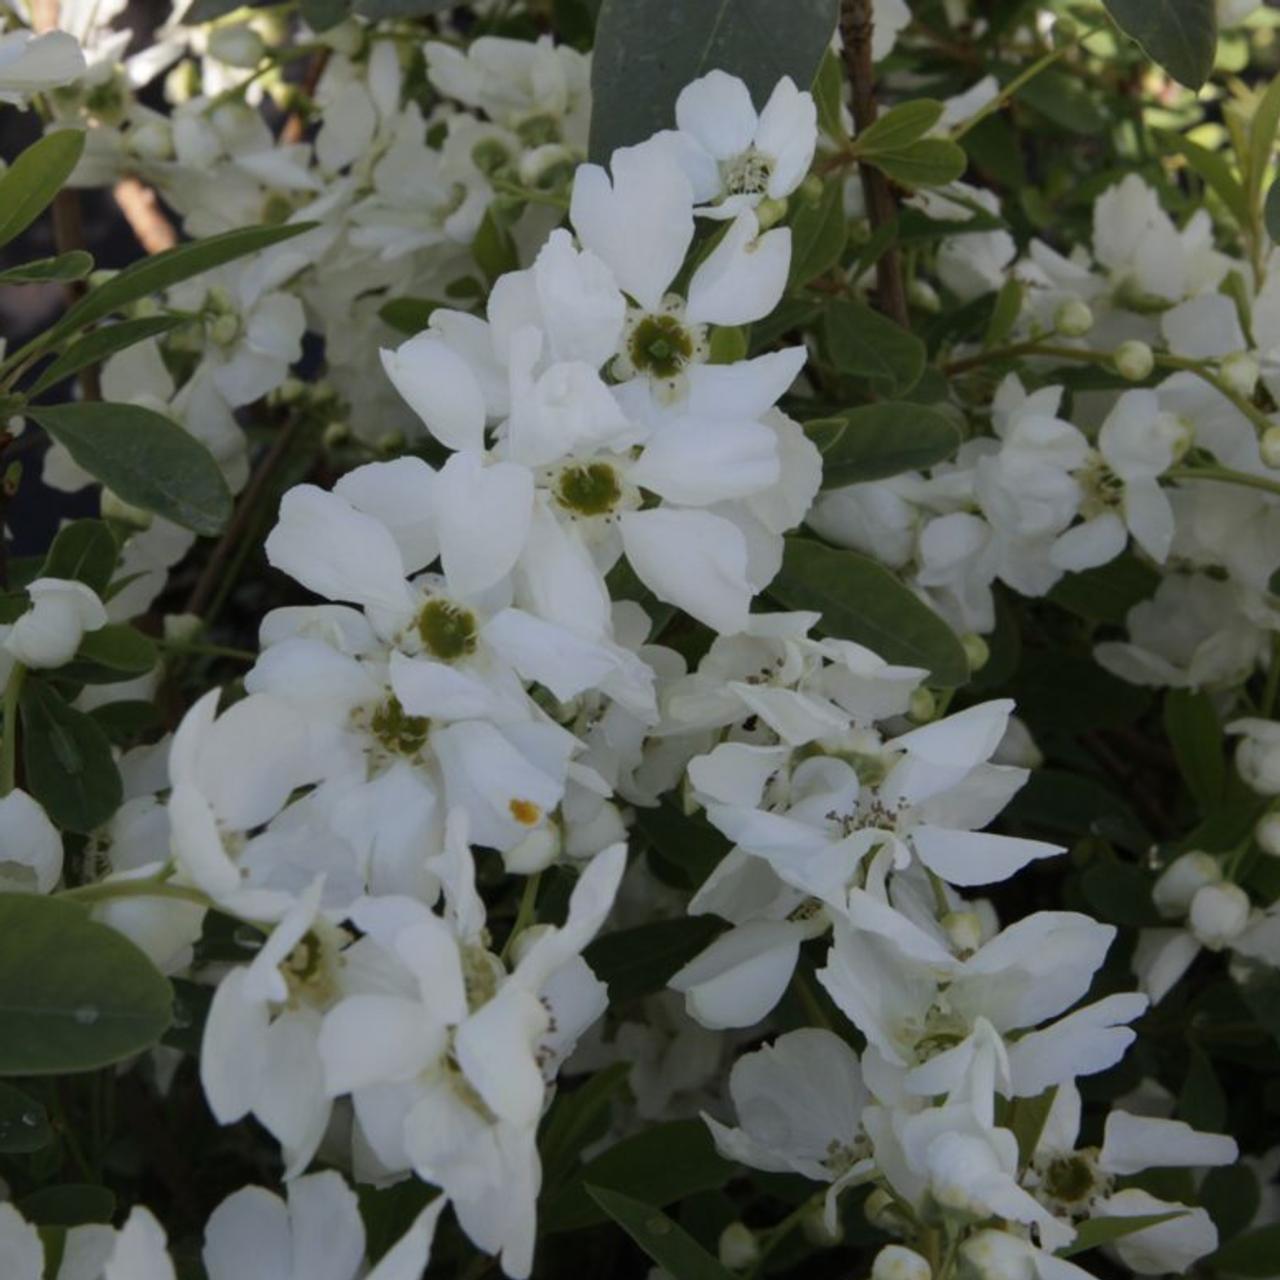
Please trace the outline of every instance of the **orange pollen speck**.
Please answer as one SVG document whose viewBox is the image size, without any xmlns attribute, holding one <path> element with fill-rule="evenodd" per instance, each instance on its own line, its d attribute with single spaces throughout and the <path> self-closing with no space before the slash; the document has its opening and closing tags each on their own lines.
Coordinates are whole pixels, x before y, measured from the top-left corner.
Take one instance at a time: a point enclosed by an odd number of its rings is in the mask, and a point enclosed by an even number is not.
<svg viewBox="0 0 1280 1280">
<path fill-rule="evenodd" d="M 534 826 L 542 816 L 542 810 L 538 805 L 530 801 L 522 799 L 512 799 L 509 803 L 509 810 L 516 821 L 527 826 Z"/>
</svg>

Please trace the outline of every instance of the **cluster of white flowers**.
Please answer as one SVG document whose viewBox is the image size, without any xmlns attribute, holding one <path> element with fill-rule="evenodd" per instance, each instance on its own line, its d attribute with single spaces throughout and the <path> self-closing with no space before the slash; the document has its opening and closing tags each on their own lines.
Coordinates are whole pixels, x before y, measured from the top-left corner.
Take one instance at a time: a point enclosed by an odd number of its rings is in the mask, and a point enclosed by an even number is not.
<svg viewBox="0 0 1280 1280">
<path fill-rule="evenodd" d="M 875 1258 L 874 1280 L 930 1280 L 943 1254 L 977 1280 L 1069 1280 L 1089 1274 L 1063 1255 L 1090 1219 L 1155 1217 L 1109 1247 L 1134 1274 L 1185 1273 L 1218 1245 L 1210 1214 L 1125 1181 L 1149 1168 L 1207 1169 L 1237 1160 L 1235 1140 L 1121 1105 L 1108 1113 L 1099 1145 L 1082 1145 L 1080 1080 L 1114 1068 L 1136 1037 L 1131 1025 L 1171 990 L 1202 949 L 1229 952 L 1230 963 L 1280 965 L 1280 912 L 1239 885 L 1233 856 L 1187 851 L 1163 867 L 1152 894 L 1166 926 L 1141 932 L 1131 992 L 1097 980 L 1118 931 L 1075 910 L 1043 910 L 1003 923 L 986 891 L 1063 848 L 986 830 L 1029 778 L 1027 737 L 1005 698 L 951 712 L 929 674 L 823 632 L 818 613 L 773 611 L 763 598 L 799 526 L 889 565 L 961 636 L 993 633 L 999 584 L 1029 598 L 1128 556 L 1159 580 L 1096 661 L 1127 681 L 1171 688 L 1235 688 L 1270 660 L 1279 619 L 1269 577 L 1280 562 L 1280 485 L 1253 484 L 1280 463 L 1280 425 L 1251 399 L 1258 380 L 1280 400 L 1280 256 L 1250 275 L 1215 246 L 1207 213 L 1178 228 L 1142 179 L 1130 175 L 1097 200 L 1093 245 L 1067 258 L 1036 241 L 1021 258 L 1004 230 L 951 236 L 935 256 L 937 286 L 966 301 L 1016 285 L 1022 301 L 1007 344 L 1037 370 L 1113 354 L 1117 386 L 1076 394 L 1003 377 L 979 432 L 934 469 L 823 491 L 820 450 L 778 403 L 804 385 L 804 342 L 749 356 L 734 341 L 783 302 L 793 261 L 785 204 L 809 175 L 820 139 L 814 98 L 783 79 L 758 113 L 742 80 L 714 70 L 679 95 L 673 129 L 587 164 L 588 60 L 547 40 L 408 45 L 400 27 L 349 20 L 325 33 L 314 139 L 276 138 L 258 109 L 272 15 L 169 30 L 145 55 L 127 60 L 104 15 L 63 0 L 65 36 L 0 36 L 0 99 L 48 91 L 57 122 L 92 121 L 79 182 L 144 177 L 197 237 L 267 220 L 317 224 L 292 241 L 169 290 L 163 305 L 191 322 L 106 361 L 105 397 L 161 410 L 208 446 L 234 492 L 247 483 L 250 453 L 236 411 L 263 398 L 310 405 L 361 441 L 357 464 L 330 486 L 292 486 L 264 543 L 268 563 L 321 601 L 271 609 L 238 697 L 208 691 L 162 742 L 124 754 L 124 804 L 88 842 L 86 884 L 139 887 L 93 900 L 93 916 L 131 938 L 163 972 L 213 986 L 199 1077 L 219 1123 L 253 1117 L 280 1146 L 289 1199 L 246 1187 L 208 1220 L 203 1258 L 209 1280 L 420 1277 L 446 1204 L 467 1237 L 517 1279 L 533 1270 L 541 1177 L 538 1130 L 561 1075 L 625 1061 L 643 1118 L 701 1113 L 725 1158 L 819 1183 L 810 1225 L 828 1243 L 840 1239 L 841 1194 L 859 1189 L 872 1224 L 896 1239 Z M 52 577 L 30 583 L 28 611 L 0 630 L 1 667 L 61 668 L 90 633 L 150 608 L 195 536 L 158 518 L 127 538 L 113 595 Z M 645 1008 L 618 1013 L 582 951 L 636 908 L 641 919 L 687 911 L 725 926 Z M 636 813 L 677 795 L 732 846 L 688 900 L 669 901 L 627 849 Z M 142 1208 L 121 1228 L 73 1228 L 59 1274 L 106 1280 L 173 1280 L 162 1230 Z M 50 893 L 63 875 L 61 839 L 35 800 L 18 788 L 1 799 L 0 889 Z M 417 1178 L 441 1191 L 370 1272 L 356 1198 L 339 1172 L 308 1173 L 318 1156 L 362 1184 Z M 1280 796 L 1280 729 L 1267 708 L 1234 722 L 1240 775 L 1262 798 Z M 45 1259 L 37 1229 L 0 1202 L 0 1275 L 39 1280 Z M 212 910 L 238 920 L 254 954 L 207 963 L 198 947 Z M 432 299 L 427 327 L 402 342 L 379 317 L 388 302 Z M 329 390 L 305 389 L 291 377 L 309 332 L 323 339 Z M 661 640 L 674 610 L 712 633 L 694 662 Z M 778 1004 L 795 990 L 830 1023 L 774 1034 Z M 957 221 L 988 197 L 956 183 L 919 201 Z M 518 915 L 493 919 L 478 886 L 517 876 Z M 950 354 L 958 400 L 993 352 L 959 345 Z M 91 480 L 55 445 L 44 479 L 70 490 Z M 169 114 L 146 107 L 135 91 L 168 68 Z M 426 109 L 406 94 L 410 54 L 438 97 Z M 1280 854 L 1280 808 L 1261 817 L 1256 843 Z M 491 271 L 484 237 L 510 243 L 513 270 Z M 573 884 L 548 914 L 544 871 Z M 139 696 L 155 676 L 89 697 Z M 911 17 L 888 4 L 885 33 Z"/>
</svg>

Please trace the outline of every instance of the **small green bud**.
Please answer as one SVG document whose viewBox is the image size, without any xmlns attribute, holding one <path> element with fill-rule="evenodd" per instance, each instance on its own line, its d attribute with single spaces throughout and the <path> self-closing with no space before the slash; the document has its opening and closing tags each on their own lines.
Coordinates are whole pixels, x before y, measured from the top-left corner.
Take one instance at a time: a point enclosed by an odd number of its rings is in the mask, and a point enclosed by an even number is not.
<svg viewBox="0 0 1280 1280">
<path fill-rule="evenodd" d="M 1263 434 L 1260 443 L 1261 457 L 1268 468 L 1280 468 L 1280 425 L 1269 427 Z"/>
<path fill-rule="evenodd" d="M 910 719 L 919 724 L 927 723 L 935 717 L 937 709 L 937 700 L 932 691 L 926 687 L 921 686 L 912 692 L 908 713 Z"/>
<path fill-rule="evenodd" d="M 787 215 L 787 201 L 765 197 L 757 206 L 755 212 L 760 230 L 764 231 L 780 222 Z"/>
<path fill-rule="evenodd" d="M 761 1254 L 755 1234 L 740 1220 L 728 1225 L 721 1233 L 718 1244 L 718 1254 L 721 1264 L 730 1270 L 743 1271 L 753 1266 Z"/>
<path fill-rule="evenodd" d="M 1081 337 L 1093 327 L 1095 319 L 1092 311 L 1084 301 L 1078 298 L 1073 298 L 1065 301 L 1059 306 L 1055 314 L 1054 321 L 1056 331 L 1066 337 Z"/>
<path fill-rule="evenodd" d="M 967 633 L 961 639 L 971 671 L 975 673 L 985 667 L 990 658 L 990 648 L 984 638 L 976 633 Z"/>
<path fill-rule="evenodd" d="M 1129 340 L 1119 344 L 1114 353 L 1114 364 L 1121 376 L 1130 381 L 1137 382 L 1145 380 L 1151 373 L 1154 368 L 1154 355 L 1150 346 L 1144 342 L 1137 340 Z"/>
</svg>

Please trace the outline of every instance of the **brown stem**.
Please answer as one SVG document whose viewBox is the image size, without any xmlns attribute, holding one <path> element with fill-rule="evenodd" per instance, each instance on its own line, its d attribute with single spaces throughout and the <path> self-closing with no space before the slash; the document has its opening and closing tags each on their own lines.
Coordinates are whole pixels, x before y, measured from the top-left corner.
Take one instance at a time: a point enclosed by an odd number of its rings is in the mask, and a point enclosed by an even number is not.
<svg viewBox="0 0 1280 1280">
<path fill-rule="evenodd" d="M 214 549 L 186 603 L 185 613 L 202 616 L 218 586 L 220 576 L 255 512 L 262 496 L 296 434 L 301 419 L 294 417 L 281 427 L 269 450 L 262 457 L 240 497 L 233 515 Z"/>
<path fill-rule="evenodd" d="M 164 213 L 154 190 L 134 176 L 127 176 L 116 182 L 113 193 L 116 201 L 140 245 L 150 256 L 175 247 L 178 243 L 177 232 Z"/>
<path fill-rule="evenodd" d="M 852 89 L 852 108 L 856 129 L 860 133 L 874 123 L 878 116 L 872 55 L 873 12 L 871 0 L 843 0 L 841 11 L 841 30 L 843 35 L 845 64 Z M 890 247 L 877 260 L 877 290 L 881 311 L 906 328 L 909 321 L 906 294 L 897 247 Z M 887 177 L 872 165 L 863 163 L 860 168 L 868 215 L 873 232 L 893 221 L 897 214 L 896 203 Z"/>
<path fill-rule="evenodd" d="M 309 65 L 302 86 L 302 91 L 308 100 L 313 98 L 320 79 L 328 63 L 330 51 L 326 48 L 316 52 Z M 293 144 L 302 140 L 306 127 L 306 120 L 301 111 L 294 111 L 287 119 L 281 131 L 281 141 L 287 144 Z"/>
</svg>

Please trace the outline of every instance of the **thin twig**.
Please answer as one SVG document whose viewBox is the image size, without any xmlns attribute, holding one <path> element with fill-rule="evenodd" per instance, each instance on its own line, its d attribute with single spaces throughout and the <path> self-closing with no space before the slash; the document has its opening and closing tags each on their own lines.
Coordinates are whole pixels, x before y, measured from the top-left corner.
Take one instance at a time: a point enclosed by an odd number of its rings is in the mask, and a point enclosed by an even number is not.
<svg viewBox="0 0 1280 1280">
<path fill-rule="evenodd" d="M 159 200 L 154 190 L 135 176 L 127 176 L 116 182 L 113 192 L 116 201 L 139 243 L 148 255 L 153 255 L 175 247 L 179 241 L 177 231 L 161 209 Z"/>
<path fill-rule="evenodd" d="M 873 17 L 871 0 L 843 0 L 841 18 L 845 64 L 852 88 L 852 110 L 857 131 L 861 133 L 874 123 L 878 114 L 875 92 L 872 50 Z M 892 246 L 883 252 L 876 263 L 879 303 L 883 312 L 905 328 L 909 320 L 906 294 L 898 251 Z M 868 215 L 873 233 L 893 221 L 897 213 L 896 202 L 886 175 L 872 165 L 863 162 L 860 168 Z"/>
</svg>

